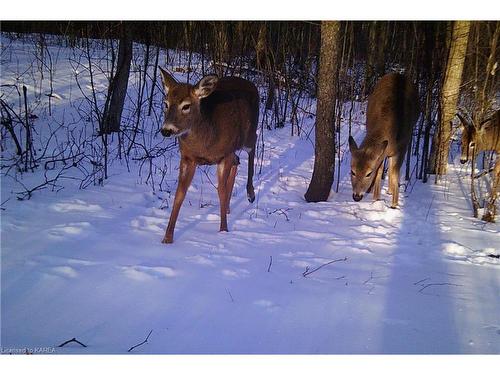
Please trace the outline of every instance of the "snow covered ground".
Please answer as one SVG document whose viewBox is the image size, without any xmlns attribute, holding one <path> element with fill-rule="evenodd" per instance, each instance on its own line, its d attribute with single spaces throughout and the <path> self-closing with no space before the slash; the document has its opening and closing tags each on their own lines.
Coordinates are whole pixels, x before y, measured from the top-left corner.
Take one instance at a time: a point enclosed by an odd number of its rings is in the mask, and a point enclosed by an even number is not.
<svg viewBox="0 0 500 375">
<path fill-rule="evenodd" d="M 124 353 L 150 335 L 146 344 L 134 348 L 131 353 L 260 353 L 264 354 L 417 353 L 500 353 L 500 260 L 489 256 L 500 254 L 500 224 L 490 224 L 471 217 L 467 172 L 463 166 L 451 165 L 449 175 L 439 185 L 412 180 L 406 192 L 400 195 L 401 209 L 391 210 L 384 185 L 382 201 L 352 202 L 349 174 L 349 154 L 343 155 L 338 194 L 333 191 L 328 202 L 314 204 L 303 201 L 314 163 L 313 136 L 291 137 L 288 126 L 281 130 L 265 131 L 264 157 L 256 163 L 263 171 L 255 176 L 256 202 L 249 204 L 245 193 L 247 158 L 243 153 L 231 204 L 228 233 L 219 233 L 219 212 L 213 167 L 198 170 L 182 207 L 172 246 L 160 243 L 167 223 L 174 191 L 153 191 L 139 174 L 140 164 L 115 161 L 103 186 L 90 186 L 82 190 L 77 180 L 63 180 L 64 189 L 57 192 L 48 190 L 36 191 L 30 200 L 17 201 L 18 182 L 2 175 L 1 248 L 1 346 L 4 353 L 20 348 L 47 348 L 56 353 Z M 71 87 L 68 62 L 61 57 L 53 89 L 63 99 L 55 101 L 55 117 L 67 108 L 67 90 Z M 1 83 L 13 83 L 13 71 L 21 71 L 30 59 L 2 59 Z M 178 159 L 174 150 L 166 180 L 169 187 L 175 190 Z M 24 184 L 33 184 L 42 171 L 22 176 Z M 88 347 L 70 343 L 62 348 L 56 346 L 74 337 Z M 363 126 L 353 128 L 357 140 L 363 139 Z M 11 49 L 2 38 L 2 54 Z M 346 134 L 342 134 L 342 149 L 347 151 Z M 51 120 L 41 115 L 40 122 Z M 314 120 L 305 125 L 310 129 Z"/>
</svg>

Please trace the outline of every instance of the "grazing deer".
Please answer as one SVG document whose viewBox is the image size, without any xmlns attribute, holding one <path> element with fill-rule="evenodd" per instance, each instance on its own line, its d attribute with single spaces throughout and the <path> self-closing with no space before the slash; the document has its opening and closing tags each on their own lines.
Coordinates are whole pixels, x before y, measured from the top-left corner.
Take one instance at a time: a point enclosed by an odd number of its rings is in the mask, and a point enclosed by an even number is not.
<svg viewBox="0 0 500 375">
<path fill-rule="evenodd" d="M 384 76 L 379 80 L 368 100 L 365 138 L 359 147 L 351 135 L 349 139 L 349 145 L 351 153 L 351 179 L 354 201 L 360 201 L 366 192 L 370 192 L 373 187 L 374 200 L 380 199 L 384 159 L 389 157 L 389 194 L 392 194 L 392 203 L 391 208 L 397 208 L 399 195 L 399 174 L 412 133 L 412 129 L 419 115 L 418 91 L 414 84 L 404 75 L 393 73 Z"/>
<path fill-rule="evenodd" d="M 500 180 L 500 110 L 498 110 L 490 118 L 482 122 L 478 126 L 472 121 L 467 121 L 458 112 L 457 114 L 462 124 L 461 153 L 460 163 L 464 164 L 470 160 L 475 161 L 475 156 L 482 151 L 495 151 L 496 155 L 495 167 L 493 169 L 493 174 L 490 198 L 485 212 L 482 218 L 483 220 L 493 222 L 496 214 L 496 207 L 495 202 L 497 197 Z M 474 180 L 474 166 L 473 164 L 471 178 L 471 193 L 474 199 L 475 196 L 473 178 Z M 474 216 L 477 216 L 477 202 L 473 202 L 474 208 Z"/>
<path fill-rule="evenodd" d="M 181 155 L 178 184 L 171 214 L 163 243 L 172 243 L 174 230 L 179 211 L 192 180 L 197 165 L 217 165 L 218 191 L 221 218 L 220 231 L 228 231 L 227 216 L 230 210 L 230 200 L 240 158 L 234 153 L 242 148 L 248 152 L 248 166 L 247 195 L 249 201 L 253 202 L 255 198 L 253 183 L 255 147 L 257 137 L 256 133 L 259 111 L 259 97 L 257 89 L 254 84 L 242 78 L 232 77 L 219 78 L 214 75 L 205 76 L 195 85 L 178 82 L 164 70 L 160 68 L 164 86 L 166 93 L 164 123 L 160 132 L 164 137 L 174 136 L 178 138 Z"/>
</svg>

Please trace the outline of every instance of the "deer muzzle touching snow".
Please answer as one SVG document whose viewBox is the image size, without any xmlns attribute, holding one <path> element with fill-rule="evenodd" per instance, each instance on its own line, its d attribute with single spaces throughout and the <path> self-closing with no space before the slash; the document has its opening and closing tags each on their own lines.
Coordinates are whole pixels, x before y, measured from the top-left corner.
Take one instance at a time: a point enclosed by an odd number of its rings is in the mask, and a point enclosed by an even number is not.
<svg viewBox="0 0 500 375">
<path fill-rule="evenodd" d="M 349 146 L 351 154 L 351 180 L 353 192 L 353 201 L 361 201 L 365 194 L 373 190 L 373 196 L 375 200 L 380 199 L 384 159 L 389 158 L 389 194 L 393 194 L 391 208 L 396 208 L 399 200 L 399 174 L 412 133 L 414 125 L 419 115 L 418 91 L 413 83 L 405 76 L 401 74 L 391 73 L 382 77 L 378 82 L 368 100 L 366 124 L 366 135 L 362 143 L 358 146 L 353 137 L 349 136 Z"/>
</svg>

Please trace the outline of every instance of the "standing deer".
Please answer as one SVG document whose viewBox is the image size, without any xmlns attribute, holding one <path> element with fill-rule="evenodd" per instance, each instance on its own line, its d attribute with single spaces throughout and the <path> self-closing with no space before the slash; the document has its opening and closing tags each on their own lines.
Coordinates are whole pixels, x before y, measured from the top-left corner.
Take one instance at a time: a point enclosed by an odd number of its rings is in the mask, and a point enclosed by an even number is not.
<svg viewBox="0 0 500 375">
<path fill-rule="evenodd" d="M 398 204 L 399 192 L 399 174 L 412 133 L 412 129 L 419 115 L 418 91 L 414 84 L 404 75 L 391 73 L 382 77 L 378 82 L 368 100 L 365 138 L 359 147 L 351 135 L 349 139 L 349 145 L 351 153 L 351 179 L 354 201 L 360 201 L 366 192 L 370 192 L 373 187 L 374 200 L 380 199 L 384 159 L 389 157 L 389 194 L 393 194 L 391 208 L 396 208 Z"/>
<path fill-rule="evenodd" d="M 257 137 L 256 133 L 259 111 L 259 97 L 257 89 L 254 84 L 242 78 L 232 77 L 219 78 L 214 75 L 205 76 L 195 85 L 179 83 L 166 71 L 160 68 L 166 94 L 164 123 L 160 132 L 164 137 L 174 136 L 178 138 L 181 155 L 178 184 L 171 214 L 164 238 L 162 243 L 172 243 L 174 230 L 179 211 L 192 180 L 197 165 L 217 165 L 218 193 L 220 204 L 220 231 L 228 231 L 227 216 L 230 210 L 230 200 L 240 158 L 234 153 L 243 148 L 248 154 L 247 198 L 252 203 L 255 198 L 253 183 L 255 147 Z"/>
<path fill-rule="evenodd" d="M 500 110 L 498 110 L 490 118 L 482 122 L 478 126 L 472 121 L 467 121 L 458 112 L 457 114 L 462 124 L 461 153 L 460 163 L 464 164 L 470 160 L 474 161 L 478 153 L 482 151 L 494 151 L 496 154 L 496 161 L 493 170 L 493 174 L 490 198 L 485 212 L 482 218 L 483 220 L 493 222 L 496 214 L 496 207 L 495 203 L 498 192 L 498 187 L 500 183 Z M 473 178 L 475 166 L 473 164 L 471 176 L 471 193 L 474 201 L 475 197 Z M 477 216 L 478 203 L 473 201 L 474 211 L 474 216 Z"/>
</svg>

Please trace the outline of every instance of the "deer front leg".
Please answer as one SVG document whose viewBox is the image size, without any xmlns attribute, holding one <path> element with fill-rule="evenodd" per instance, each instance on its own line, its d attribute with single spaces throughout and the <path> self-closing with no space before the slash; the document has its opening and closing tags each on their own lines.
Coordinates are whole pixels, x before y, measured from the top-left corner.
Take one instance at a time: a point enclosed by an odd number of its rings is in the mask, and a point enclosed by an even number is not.
<svg viewBox="0 0 500 375">
<path fill-rule="evenodd" d="M 495 222 L 496 210 L 496 199 L 498 194 L 498 190 L 500 183 L 500 156 L 497 156 L 497 159 L 493 173 L 492 186 L 489 201 L 487 205 L 486 211 L 482 218 L 482 220 L 489 222 Z"/>
<path fill-rule="evenodd" d="M 392 201 L 391 208 L 395 209 L 398 205 L 399 193 L 399 175 L 403 157 L 399 154 L 394 156 L 390 158 L 389 177 L 389 190 L 392 194 Z M 404 151 L 402 154 L 404 155 Z"/>
<path fill-rule="evenodd" d="M 388 195 L 392 195 L 393 194 L 392 189 L 391 178 L 391 174 L 390 172 L 392 168 L 392 166 L 395 160 L 394 161 L 394 157 L 388 157 L 388 165 L 389 163 L 388 170 L 388 188 L 387 193 Z"/>
<path fill-rule="evenodd" d="M 231 167 L 228 178 L 227 183 L 227 197 L 228 195 L 227 202 L 227 214 L 230 214 L 230 203 L 231 199 L 236 176 L 237 174 L 237 169 L 240 162 L 239 161 L 239 157 L 236 155 L 234 155 L 234 161 L 232 166 Z"/>
<path fill-rule="evenodd" d="M 253 185 L 254 166 L 255 148 L 255 141 L 254 144 L 252 148 L 248 152 L 248 167 L 247 188 L 247 196 L 248 200 L 250 203 L 254 202 L 255 198 L 255 193 Z"/>
<path fill-rule="evenodd" d="M 180 209 L 185 197 L 187 190 L 189 187 L 193 178 L 196 169 L 196 165 L 193 161 L 181 158 L 179 170 L 178 186 L 175 195 L 174 202 L 172 210 L 166 232 L 162 242 L 167 244 L 173 242 L 173 236 L 174 230 Z"/>
<path fill-rule="evenodd" d="M 221 218 L 220 227 L 220 231 L 228 231 L 227 220 L 228 203 L 229 199 L 228 194 L 228 178 L 234 162 L 234 157 L 231 153 L 231 155 L 224 157 L 219 163 L 217 167 L 218 185 L 218 191 L 220 206 L 220 212 Z"/>
<path fill-rule="evenodd" d="M 378 168 L 376 172 L 376 174 L 374 182 L 374 186 L 373 199 L 376 201 L 380 199 L 382 181 L 383 167 L 383 161 Z"/>
</svg>

